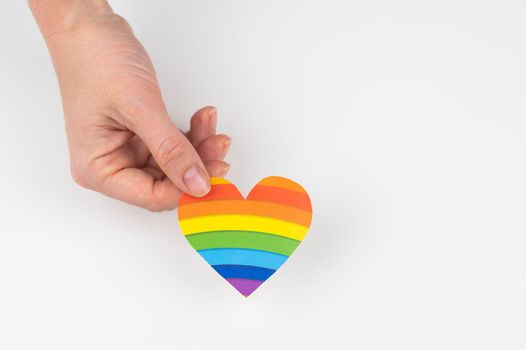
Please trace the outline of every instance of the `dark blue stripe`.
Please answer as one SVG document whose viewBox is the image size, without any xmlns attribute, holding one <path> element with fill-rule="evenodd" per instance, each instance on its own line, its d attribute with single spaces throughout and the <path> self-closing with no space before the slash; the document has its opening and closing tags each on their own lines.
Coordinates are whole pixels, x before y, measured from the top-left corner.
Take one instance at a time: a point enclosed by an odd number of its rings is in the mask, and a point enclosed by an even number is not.
<svg viewBox="0 0 526 350">
<path fill-rule="evenodd" d="M 265 268 L 252 266 L 240 265 L 213 265 L 212 267 L 224 278 L 240 278 L 256 280 L 264 281 L 270 277 L 276 270 Z"/>
</svg>

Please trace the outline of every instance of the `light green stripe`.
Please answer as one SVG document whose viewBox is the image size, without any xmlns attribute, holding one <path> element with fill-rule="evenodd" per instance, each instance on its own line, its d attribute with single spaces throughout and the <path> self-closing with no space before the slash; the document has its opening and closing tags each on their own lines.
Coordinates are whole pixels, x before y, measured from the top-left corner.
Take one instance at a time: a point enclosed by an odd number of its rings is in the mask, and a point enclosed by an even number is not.
<svg viewBox="0 0 526 350">
<path fill-rule="evenodd" d="M 296 249 L 300 242 L 293 239 L 267 233 L 251 231 L 213 231 L 209 232 L 197 233 L 185 236 L 195 250 L 219 248 L 237 248 L 254 249 L 281 254 L 288 256 Z"/>
</svg>

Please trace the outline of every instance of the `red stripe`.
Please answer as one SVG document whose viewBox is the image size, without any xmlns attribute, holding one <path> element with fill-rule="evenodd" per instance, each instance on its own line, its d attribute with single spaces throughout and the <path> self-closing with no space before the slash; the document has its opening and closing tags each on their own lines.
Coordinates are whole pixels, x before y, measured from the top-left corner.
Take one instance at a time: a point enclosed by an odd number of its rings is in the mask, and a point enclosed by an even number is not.
<svg viewBox="0 0 526 350">
<path fill-rule="evenodd" d="M 311 203 L 308 195 L 304 191 L 303 193 L 282 188 L 260 185 L 256 185 L 246 198 L 249 200 L 253 200 L 271 202 L 290 206 L 307 211 L 312 212 Z"/>
</svg>

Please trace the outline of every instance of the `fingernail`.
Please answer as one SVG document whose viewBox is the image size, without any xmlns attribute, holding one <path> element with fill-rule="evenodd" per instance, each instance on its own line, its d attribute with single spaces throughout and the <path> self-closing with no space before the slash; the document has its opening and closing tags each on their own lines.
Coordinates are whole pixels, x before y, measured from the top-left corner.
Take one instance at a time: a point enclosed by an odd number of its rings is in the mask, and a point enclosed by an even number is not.
<svg viewBox="0 0 526 350">
<path fill-rule="evenodd" d="M 210 184 L 209 180 L 199 166 L 194 166 L 186 171 L 183 177 L 183 180 L 189 191 L 192 196 L 201 197 L 207 194 L 210 190 Z"/>
<path fill-rule="evenodd" d="M 213 133 L 215 134 L 216 133 L 217 121 L 217 111 L 215 107 L 213 107 L 209 110 L 208 115 L 209 113 L 209 127 L 212 132 Z"/>
<path fill-rule="evenodd" d="M 227 154 L 229 150 L 231 144 L 231 140 L 229 137 L 228 139 L 224 141 L 223 145 L 222 158 L 226 157 Z"/>
<path fill-rule="evenodd" d="M 227 164 L 223 169 L 221 173 L 221 176 L 219 177 L 224 177 L 229 170 L 230 168 L 230 164 Z"/>
</svg>

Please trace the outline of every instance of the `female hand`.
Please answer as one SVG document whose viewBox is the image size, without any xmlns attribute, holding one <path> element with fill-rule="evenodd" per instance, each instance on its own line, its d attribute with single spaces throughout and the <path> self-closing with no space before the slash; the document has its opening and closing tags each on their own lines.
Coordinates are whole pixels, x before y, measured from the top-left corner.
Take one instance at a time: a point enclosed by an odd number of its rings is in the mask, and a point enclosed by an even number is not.
<svg viewBox="0 0 526 350">
<path fill-rule="evenodd" d="M 230 137 L 216 134 L 217 113 L 214 107 L 205 107 L 196 112 L 190 123 L 190 130 L 184 135 L 172 122 L 166 110 L 152 64 L 145 50 L 133 34 L 132 29 L 123 18 L 113 13 L 106 1 L 98 0 L 43 0 L 29 2 L 48 45 L 59 81 L 62 96 L 70 154 L 72 176 L 79 185 L 97 191 L 114 198 L 154 211 L 166 210 L 175 208 L 182 192 L 198 197 L 207 194 L 210 188 L 209 176 L 223 177 L 230 166 L 223 160 L 229 149 Z"/>
</svg>

